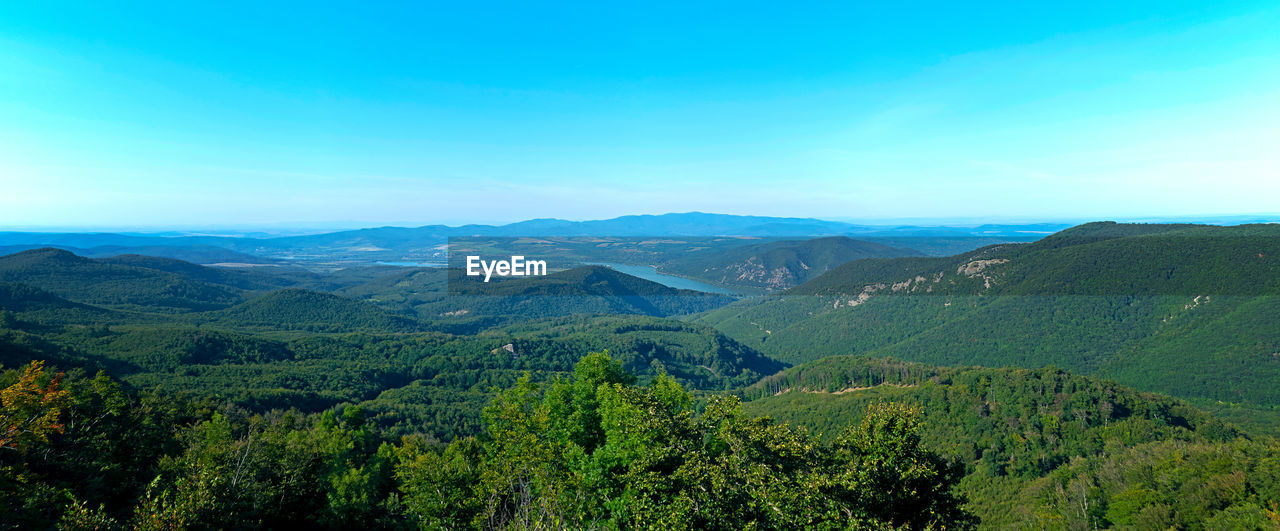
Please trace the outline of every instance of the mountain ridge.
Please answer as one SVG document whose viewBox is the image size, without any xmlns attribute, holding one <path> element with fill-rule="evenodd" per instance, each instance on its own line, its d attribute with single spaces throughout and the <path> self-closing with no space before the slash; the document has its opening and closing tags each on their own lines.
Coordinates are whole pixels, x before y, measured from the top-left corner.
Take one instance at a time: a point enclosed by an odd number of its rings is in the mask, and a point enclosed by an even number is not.
<svg viewBox="0 0 1280 531">
<path fill-rule="evenodd" d="M 745 245 L 727 249 L 696 253 L 661 264 L 658 270 L 679 275 L 708 280 L 722 285 L 762 289 L 769 291 L 786 289 L 807 281 L 839 265 L 858 259 L 921 255 L 919 251 L 892 247 L 878 242 L 858 240 L 845 236 L 828 236 L 805 240 L 787 240 Z"/>
<path fill-rule="evenodd" d="M 1168 393 L 1185 399 L 1228 403 L 1257 409 L 1259 422 L 1267 422 L 1280 402 L 1274 383 L 1280 379 L 1280 335 L 1271 323 L 1280 307 L 1280 225 L 1204 226 L 1136 226 L 1092 224 L 1032 243 L 997 245 L 950 257 L 871 258 L 851 262 L 781 294 L 736 303 L 693 317 L 778 360 L 800 364 L 828 355 L 851 354 L 896 358 L 932 364 L 1037 367 L 1053 365 L 1089 376 L 1107 377 L 1143 390 Z"/>
<path fill-rule="evenodd" d="M 687 212 L 656 215 L 631 215 L 602 220 L 573 221 L 550 218 L 534 219 L 502 225 L 473 224 L 454 226 L 436 224 L 413 227 L 375 227 L 315 234 L 272 237 L 190 236 L 150 236 L 131 234 L 84 232 L 76 233 L 0 232 L 0 246 L 53 245 L 85 249 L 104 246 L 146 247 L 212 246 L 257 256 L 288 257 L 324 250 L 356 256 L 370 256 L 387 250 L 399 255 L 443 245 L 451 237 L 496 236 L 741 236 L 776 237 L 864 236 L 997 238 L 1006 240 L 1023 241 L 1037 239 L 1045 224 L 960 226 L 864 225 L 811 218 L 796 218 Z"/>
</svg>

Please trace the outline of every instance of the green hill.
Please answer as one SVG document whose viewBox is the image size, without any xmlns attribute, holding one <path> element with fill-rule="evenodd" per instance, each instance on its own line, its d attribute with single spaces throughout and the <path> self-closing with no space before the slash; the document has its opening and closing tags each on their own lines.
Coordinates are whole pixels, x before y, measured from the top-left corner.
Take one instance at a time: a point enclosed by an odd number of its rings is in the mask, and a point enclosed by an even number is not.
<svg viewBox="0 0 1280 531">
<path fill-rule="evenodd" d="M 420 318 L 457 332 L 468 333 L 520 320 L 573 315 L 644 315 L 661 317 L 701 312 L 728 304 L 735 299 L 726 296 L 672 288 L 600 266 L 585 266 L 537 277 L 513 278 L 494 278 L 488 283 L 465 275 L 461 269 L 419 269 L 389 274 L 360 285 L 342 289 L 340 293 L 374 303 L 391 310 L 415 312 Z"/>
<path fill-rule="evenodd" d="M 798 366 L 766 378 L 742 391 L 748 413 L 768 416 L 831 437 L 846 426 L 858 422 L 869 404 L 887 401 L 917 406 L 923 414 L 925 444 L 961 462 L 967 470 L 960 489 L 987 528 L 1056 528 L 1085 523 L 1086 527 L 1133 526 L 1144 514 L 1171 506 L 1168 525 L 1197 527 L 1210 520 L 1243 512 L 1266 517 L 1261 509 L 1280 500 L 1272 474 L 1280 462 L 1280 448 L 1243 437 L 1238 430 L 1181 401 L 1050 368 L 1038 369 L 939 367 L 880 358 L 837 356 Z M 1161 480 L 1143 476 L 1142 468 L 1124 461 L 1139 454 L 1148 467 L 1162 459 L 1187 458 L 1195 463 Z M 1078 481 L 1087 481 L 1090 508 L 1074 513 L 1082 496 L 1066 492 L 1065 487 L 1079 488 Z M 1213 485 L 1225 471 L 1234 471 L 1239 490 L 1221 490 Z M 1134 498 L 1136 489 L 1146 489 L 1140 497 Z M 1217 467 L 1205 460 L 1219 458 Z"/>
<path fill-rule="evenodd" d="M 10 327 L 16 327 L 20 324 L 46 325 L 71 323 L 82 324 L 102 323 L 135 319 L 136 317 L 127 317 L 121 313 L 93 306 L 70 301 L 43 290 L 22 284 L 0 283 L 0 322 Z"/>
<path fill-rule="evenodd" d="M 467 277 L 461 269 L 450 270 L 450 293 L 458 295 L 512 296 L 660 297 L 681 296 L 705 297 L 710 294 L 688 290 L 681 290 L 626 274 L 607 267 L 594 265 L 574 268 L 538 277 L 514 278 L 491 278 L 491 282 L 483 282 L 479 277 Z M 721 300 L 726 297 L 714 297 Z"/>
<path fill-rule="evenodd" d="M 842 236 L 805 240 L 776 241 L 697 253 L 661 264 L 660 270 L 667 273 L 701 279 L 722 285 L 768 291 L 777 291 L 789 288 L 818 276 L 841 264 L 864 258 L 912 256 L 920 253 L 912 250 L 896 248 L 881 244 Z"/>
<path fill-rule="evenodd" d="M 178 274 L 188 279 L 252 291 L 266 291 L 290 287 L 311 287 L 325 285 L 319 275 L 295 268 L 286 268 L 270 265 L 238 268 L 208 267 L 177 259 L 155 256 L 132 254 L 125 254 L 95 259 L 99 263 L 144 268 Z"/>
<path fill-rule="evenodd" d="M 10 254 L 23 251 L 50 247 L 64 249 L 80 256 L 91 258 L 102 258 L 130 254 L 168 258 L 200 264 L 240 264 L 279 265 L 281 261 L 207 245 L 147 245 L 143 246 L 105 245 L 86 248 L 60 244 L 25 244 L 21 245 L 0 245 L 0 254 Z"/>
<path fill-rule="evenodd" d="M 304 330 L 318 332 L 340 332 L 361 330 L 385 332 L 403 332 L 424 330 L 426 326 L 412 319 L 391 314 L 371 304 L 330 294 L 297 289 L 286 289 L 272 292 L 227 309 L 206 314 L 210 322 L 221 326 L 261 328 L 283 330 Z"/>
<path fill-rule="evenodd" d="M 777 359 L 797 364 L 831 355 L 853 354 L 892 357 L 934 364 L 1039 367 L 1054 365 L 1084 374 L 1106 376 L 1135 387 L 1191 399 L 1234 403 L 1263 410 L 1267 417 L 1279 406 L 1280 334 L 1275 324 L 1280 298 L 1280 225 L 1251 225 L 1230 227 L 1097 224 L 1073 228 L 1035 243 L 992 246 L 954 257 L 874 259 L 853 261 L 779 296 L 738 303 L 700 315 L 697 320 Z"/>
<path fill-rule="evenodd" d="M 91 304 L 166 311 L 183 310 L 187 311 L 223 308 L 243 300 L 237 288 L 202 281 L 169 271 L 79 257 L 65 250 L 43 248 L 0 257 L 0 282 L 21 283 L 42 289 L 73 301 Z"/>
<path fill-rule="evenodd" d="M 11 283 L 0 283 L 0 308 L 14 312 L 27 312 L 43 310 L 80 310 L 93 309 L 90 306 L 69 301 L 46 291 L 26 285 Z"/>
<path fill-rule="evenodd" d="M 629 371 L 644 375 L 664 371 L 686 384 L 698 389 L 724 389 L 740 386 L 781 370 L 787 366 L 729 338 L 709 327 L 697 324 L 644 316 L 593 316 L 589 317 L 568 317 L 520 323 L 502 328 L 502 332 L 528 343 L 547 343 L 553 341 L 568 352 L 596 352 L 607 351 Z"/>
<path fill-rule="evenodd" d="M 573 316 L 523 323 L 456 340 L 427 349 L 409 347 L 389 350 L 403 354 L 421 352 L 426 356 L 413 362 L 412 374 L 418 379 L 407 385 L 388 390 L 360 404 L 376 422 L 398 434 L 426 433 L 445 440 L 455 436 L 472 434 L 480 425 L 480 410 L 490 397 L 493 385 L 509 385 L 528 370 L 536 380 L 552 379 L 571 369 L 588 349 L 607 352 L 644 382 L 664 373 L 692 389 L 716 391 L 739 387 L 786 366 L 705 327 L 666 319 L 641 316 Z"/>
<path fill-rule="evenodd" d="M 1137 225 L 1100 222 L 1071 228 L 1033 243 L 995 245 L 952 257 L 892 259 L 848 263 L 788 292 L 797 295 L 856 295 L 864 293 L 995 295 L 1280 295 L 1280 228 L 1278 224 L 1266 224 L 1225 227 L 1189 225 Z"/>
</svg>

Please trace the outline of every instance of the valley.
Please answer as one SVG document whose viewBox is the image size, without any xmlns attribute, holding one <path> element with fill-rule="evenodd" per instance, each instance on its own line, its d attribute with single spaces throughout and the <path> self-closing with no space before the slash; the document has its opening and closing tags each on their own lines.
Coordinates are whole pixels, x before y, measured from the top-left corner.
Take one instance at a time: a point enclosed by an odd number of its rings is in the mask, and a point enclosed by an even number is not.
<svg viewBox="0 0 1280 531">
<path fill-rule="evenodd" d="M 1280 8 L 1273 2 L 812 2 L 760 4 L 689 2 L 100 3 L 0 2 L 0 453 L 0 530 L 195 531 L 231 530 L 738 531 L 1280 531 L 1280 79 Z"/>
<path fill-rule="evenodd" d="M 1192 528 L 1235 518 L 1266 519 L 1280 498 L 1272 479 L 1280 461 L 1280 362 L 1276 318 L 1280 311 L 1280 234 L 1275 225 L 1207 226 L 1096 223 L 1074 227 L 1031 242 L 999 242 L 944 256 L 842 236 L 743 243 L 740 238 L 485 238 L 459 243 L 466 249 L 562 257 L 546 276 L 475 278 L 458 267 L 363 265 L 331 269 L 278 264 L 260 267 L 205 266 L 171 257 L 197 251 L 212 260 L 247 260 L 208 250 L 109 255 L 43 247 L 0 256 L 0 359 L 6 386 L 20 385 L 18 370 L 37 360 L 70 375 L 85 407 L 100 407 L 86 391 L 113 382 L 128 400 L 180 400 L 195 429 L 232 429 L 225 443 L 250 453 L 253 438 L 317 425 L 408 452 L 362 487 L 385 497 L 393 469 L 409 475 L 411 460 L 462 452 L 491 429 L 504 393 L 551 393 L 582 378 L 587 353 L 602 353 L 639 395 L 678 387 L 690 419 L 704 419 L 725 400 L 741 400 L 741 418 L 768 417 L 777 437 L 811 437 L 814 445 L 842 444 L 839 435 L 888 403 L 912 412 L 920 444 L 939 459 L 938 472 L 980 527 L 1072 527 L 1094 523 L 1121 526 L 1157 521 Z M 1190 460 L 1175 483 L 1135 479 L 1139 466 L 1159 468 L 1175 454 Z M 146 485 L 134 482 L 131 496 L 103 508 L 103 516 L 122 519 Z M 678 272 L 689 290 L 626 273 Z M 637 272 L 623 261 L 594 266 L 588 259 L 625 257 L 659 266 Z M 342 457 L 372 467 L 381 453 L 373 447 Z M 1089 491 L 1093 508 L 1078 511 L 1077 489 Z M 1222 461 L 1242 472 L 1240 478 L 1221 476 Z M 1237 481 L 1233 495 L 1206 485 Z M 106 499 L 81 487 L 63 487 L 90 499 Z M 284 514 L 241 507 L 245 514 Z"/>
</svg>

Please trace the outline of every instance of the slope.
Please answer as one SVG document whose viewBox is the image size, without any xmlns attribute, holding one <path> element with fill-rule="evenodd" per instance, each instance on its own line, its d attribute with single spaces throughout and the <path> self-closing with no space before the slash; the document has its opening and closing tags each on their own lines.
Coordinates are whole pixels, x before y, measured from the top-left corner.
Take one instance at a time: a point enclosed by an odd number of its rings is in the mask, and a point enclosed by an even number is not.
<svg viewBox="0 0 1280 531">
<path fill-rule="evenodd" d="M 426 325 L 413 319 L 391 314 L 371 304 L 330 294 L 297 289 L 285 289 L 271 292 L 233 307 L 203 315 L 201 321 L 224 327 L 278 330 L 302 330 L 314 332 L 347 332 L 359 330 L 381 332 L 405 332 L 426 330 Z"/>
<path fill-rule="evenodd" d="M 1059 528 L 1082 500 L 1077 496 L 1054 496 L 1053 485 L 1080 487 L 1070 480 L 1088 481 L 1090 507 L 1077 519 L 1098 527 L 1131 525 L 1140 512 L 1180 498 L 1185 505 L 1169 515 L 1171 523 L 1191 524 L 1250 510 L 1278 501 L 1280 490 L 1270 489 L 1269 460 L 1280 454 L 1273 442 L 1253 442 L 1231 426 L 1179 400 L 1049 368 L 1031 370 L 969 367 L 939 367 L 879 358 L 837 356 L 785 370 L 743 390 L 747 410 L 832 436 L 846 425 L 858 421 L 869 404 L 890 401 L 916 406 L 922 412 L 925 444 L 961 462 L 967 474 L 960 487 L 987 528 Z M 1124 466 L 1116 457 L 1157 453 L 1165 459 L 1176 459 L 1190 449 L 1202 454 L 1226 454 L 1238 464 L 1240 491 L 1224 491 L 1212 486 L 1221 472 L 1202 463 L 1178 471 L 1186 477 L 1147 485 L 1148 495 L 1135 501 L 1121 488 L 1096 491 L 1098 483 L 1140 483 L 1140 469 L 1124 480 L 1097 468 Z"/>
<path fill-rule="evenodd" d="M 261 291 L 292 287 L 308 287 L 323 286 L 327 284 L 319 275 L 300 269 L 267 265 L 239 268 L 210 267 L 168 257 L 137 254 L 121 254 L 95 259 L 99 263 L 145 268 L 177 274 L 189 279 L 228 286 L 242 290 Z"/>
<path fill-rule="evenodd" d="M 205 310 L 226 307 L 241 301 L 240 290 L 234 287 L 209 283 L 171 272 L 149 268 L 84 258 L 63 250 L 44 248 L 0 257 L 0 282 L 12 282 L 30 285 L 74 301 L 92 304 L 167 311 Z"/>
<path fill-rule="evenodd" d="M 735 247 L 723 250 L 697 253 L 661 264 L 660 270 L 667 273 L 707 280 L 714 283 L 731 286 L 776 291 L 789 288 L 818 276 L 841 264 L 863 258 L 913 256 L 920 253 L 912 250 L 896 248 L 873 242 L 857 240 L 842 236 L 805 240 L 787 240 Z"/>
<path fill-rule="evenodd" d="M 1280 334 L 1275 333 L 1280 274 L 1280 225 L 1259 225 L 1232 227 L 1124 225 L 1101 223 L 1078 227 L 1032 244 L 994 246 L 948 258 L 867 259 L 851 262 L 779 296 L 740 302 L 699 316 L 696 321 L 711 325 L 745 344 L 786 362 L 800 363 L 835 354 L 889 356 L 928 363 L 1034 367 L 1054 365 L 1085 374 L 1104 375 L 1136 387 L 1190 399 L 1221 400 L 1269 410 L 1280 405 L 1274 383 L 1280 379 Z"/>
<path fill-rule="evenodd" d="M 457 333 L 470 333 L 519 320 L 571 315 L 625 314 L 667 316 L 694 313 L 725 305 L 733 301 L 730 297 L 668 287 L 600 266 L 585 266 L 537 277 L 513 278 L 493 278 L 487 283 L 473 277 L 468 277 L 459 269 L 418 268 L 390 273 L 362 284 L 341 289 L 339 293 L 373 303 L 391 311 L 415 313 L 421 319 Z"/>
</svg>

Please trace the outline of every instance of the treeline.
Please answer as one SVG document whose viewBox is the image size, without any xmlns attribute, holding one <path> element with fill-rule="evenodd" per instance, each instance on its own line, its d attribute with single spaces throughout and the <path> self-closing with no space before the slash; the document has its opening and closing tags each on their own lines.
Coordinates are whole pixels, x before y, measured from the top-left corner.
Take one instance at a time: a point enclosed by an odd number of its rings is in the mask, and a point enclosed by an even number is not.
<svg viewBox="0 0 1280 531">
<path fill-rule="evenodd" d="M 130 529 L 307 527 L 384 529 L 431 528 L 661 527 L 674 529 L 968 527 L 975 522 L 951 491 L 959 471 L 922 445 L 917 414 L 908 408 L 879 404 L 832 442 L 823 444 L 783 425 L 745 415 L 734 398 L 719 399 L 697 412 L 687 391 L 664 375 L 641 387 L 611 358 L 597 353 L 581 359 L 572 374 L 539 387 L 525 376 L 485 407 L 483 431 L 443 447 L 414 436 L 390 441 L 368 424 L 360 407 L 340 408 L 313 415 L 283 410 L 260 414 L 210 401 L 185 401 L 150 392 L 134 392 L 102 374 L 56 373 L 36 363 L 0 374 L 3 401 L 0 412 L 0 507 L 4 527 Z"/>
<path fill-rule="evenodd" d="M 1237 439 L 1226 443 L 1165 441 L 1138 445 L 1106 455 L 1077 459 L 1040 481 L 1032 483 L 1015 500 L 1023 505 L 1013 512 L 1028 525 L 1045 528 L 1104 528 L 1219 530 L 1233 529 L 1263 530 L 1280 528 L 1280 448 L 1273 443 Z"/>
<path fill-rule="evenodd" d="M 167 312 L 208 310 L 227 307 L 242 300 L 240 289 L 195 279 L 176 273 L 121 263 L 114 263 L 80 257 L 63 250 L 45 248 L 0 257 L 0 281 L 27 284 L 79 302 Z"/>
<path fill-rule="evenodd" d="M 899 385 L 917 385 L 926 381 L 936 381 L 944 374 L 955 373 L 955 369 L 937 367 L 887 358 L 875 358 L 844 356 L 833 356 L 770 375 L 747 387 L 738 393 L 747 401 L 792 391 L 837 393 L 842 391 L 872 387 L 884 384 Z"/>
<path fill-rule="evenodd" d="M 856 306 L 835 308 L 816 297 L 791 298 L 718 310 L 698 320 L 774 358 L 796 364 L 832 355 L 857 355 L 895 358 L 935 365 L 981 364 L 986 366 L 1061 367 L 1077 373 L 1115 379 L 1127 385 L 1189 399 L 1202 399 L 1267 408 L 1280 405 L 1280 364 L 1280 329 L 1273 325 L 1280 308 L 1280 296 L 1245 297 L 1045 296 L 876 296 Z"/>
<path fill-rule="evenodd" d="M 185 319 L 196 323 L 241 329 L 296 330 L 324 333 L 335 333 L 363 331 L 368 332 L 410 332 L 432 330 L 432 326 L 409 317 L 391 314 L 371 304 L 334 295 L 298 289 L 286 289 L 272 292 L 225 310 L 192 315 Z"/>
<path fill-rule="evenodd" d="M 726 249 L 711 249 L 685 254 L 661 263 L 658 269 L 672 274 L 706 280 L 718 284 L 760 291 L 773 291 L 786 289 L 811 279 L 839 265 L 865 258 L 911 256 L 921 254 L 916 250 L 892 247 L 874 241 L 856 240 L 842 235 L 804 240 L 788 240 L 741 245 Z"/>
<path fill-rule="evenodd" d="M 1102 453 L 1109 438 L 1126 445 L 1169 439 L 1223 441 L 1242 435 L 1237 429 L 1179 400 L 1150 393 L 1142 393 L 1110 382 L 1074 375 L 1056 368 L 1010 369 L 932 367 L 886 359 L 851 357 L 830 357 L 765 379 L 745 391 L 751 410 L 810 427 L 821 433 L 833 433 L 859 414 L 859 404 L 891 397 L 896 401 L 919 405 L 930 417 L 930 443 L 945 448 L 988 475 L 1012 475 L 1028 478 L 1041 477 L 1075 457 Z"/>
<path fill-rule="evenodd" d="M 881 295 L 961 295 L 1140 296 L 1185 295 L 1252 296 L 1280 294 L 1280 282 L 1273 273 L 1280 264 L 1280 227 L 1273 224 L 1246 225 L 1226 227 L 1187 225 L 1134 225 L 1103 222 L 1076 226 L 1033 243 L 995 245 L 951 257 L 931 258 L 910 257 L 865 259 L 849 262 L 787 292 L 794 295 L 854 296 L 873 286 Z M 891 285 L 915 280 L 908 285 Z"/>
<path fill-rule="evenodd" d="M 785 365 L 737 342 L 707 326 L 666 319 L 624 316 L 601 316 L 597 317 L 570 317 L 543 320 L 502 328 L 504 332 L 523 338 L 520 343 L 534 350 L 558 346 L 571 352 L 608 351 L 630 371 L 639 374 L 666 372 L 685 385 L 704 390 L 726 390 L 746 386 L 783 369 Z"/>
<path fill-rule="evenodd" d="M 646 380 L 663 371 L 692 390 L 722 390 L 744 386 L 784 366 L 703 326 L 639 316 L 577 317 L 531 323 L 479 336 L 457 336 L 441 333 L 352 333 L 236 332 L 207 325 L 198 327 L 168 320 L 152 324 L 43 325 L 28 320 L 30 313 L 0 310 L 0 363 L 12 367 L 40 358 L 63 367 L 80 367 L 92 372 L 102 369 L 141 389 L 160 387 L 198 399 L 211 398 L 258 412 L 292 408 L 314 413 L 345 403 L 360 404 L 370 412 L 369 422 L 397 434 L 422 433 L 443 441 L 475 433 L 479 426 L 481 407 L 493 388 L 510 386 L 527 371 L 539 382 L 570 371 L 583 352 L 608 350 L 631 372 Z"/>
<path fill-rule="evenodd" d="M 1154 527 L 1140 523 L 1167 522 L 1157 528 L 1224 529 L 1238 526 L 1208 526 L 1208 522 L 1267 521 L 1280 499 L 1271 470 L 1280 463 L 1280 443 L 1268 437 L 1253 437 L 1181 401 L 1054 369 L 939 368 L 891 360 L 855 357 L 831 357 L 768 377 L 745 391 L 747 412 L 804 427 L 830 438 L 847 423 L 859 420 L 866 405 L 887 401 L 918 407 L 923 413 L 924 444 L 965 465 L 966 475 L 958 488 L 985 523 L 997 527 L 1071 528 Z"/>
</svg>

